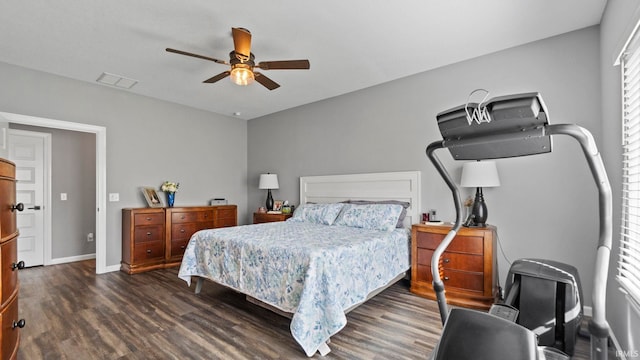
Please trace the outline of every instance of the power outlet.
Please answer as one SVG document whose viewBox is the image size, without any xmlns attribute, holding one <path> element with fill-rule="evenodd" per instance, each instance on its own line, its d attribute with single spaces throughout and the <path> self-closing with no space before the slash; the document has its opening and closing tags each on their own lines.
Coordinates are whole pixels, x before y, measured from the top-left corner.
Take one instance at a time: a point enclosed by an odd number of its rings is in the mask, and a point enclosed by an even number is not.
<svg viewBox="0 0 640 360">
<path fill-rule="evenodd" d="M 89 242 L 93 242 L 94 240 L 94 234 L 92 233 L 88 233 L 87 237 L 87 241 Z"/>
<path fill-rule="evenodd" d="M 115 202 L 119 201 L 119 193 L 109 193 L 109 201 L 111 202 Z"/>
</svg>

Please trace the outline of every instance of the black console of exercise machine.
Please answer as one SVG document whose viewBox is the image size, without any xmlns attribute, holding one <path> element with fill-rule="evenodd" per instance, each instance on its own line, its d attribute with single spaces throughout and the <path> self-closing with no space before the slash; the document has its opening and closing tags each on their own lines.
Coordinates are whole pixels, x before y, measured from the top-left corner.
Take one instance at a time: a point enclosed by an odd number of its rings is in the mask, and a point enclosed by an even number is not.
<svg viewBox="0 0 640 360">
<path fill-rule="evenodd" d="M 553 151 L 551 137 L 557 135 L 569 135 L 580 144 L 598 189 L 600 228 L 595 260 L 592 301 L 592 317 L 588 326 L 591 336 L 591 359 L 607 360 L 607 344 L 609 328 L 605 315 L 606 285 L 612 237 L 612 209 L 611 190 L 603 163 L 591 133 L 582 127 L 571 124 L 550 125 L 546 108 L 539 93 L 526 93 L 495 98 L 481 103 L 468 103 L 438 114 L 437 121 L 443 140 L 431 143 L 426 150 L 427 155 L 452 192 L 456 213 L 455 225 L 434 252 L 431 265 L 434 289 L 444 327 L 441 338 L 432 355 L 433 359 L 569 359 L 567 355 L 555 348 L 572 353 L 577 329 L 582 317 L 582 293 L 575 268 L 548 260 L 538 260 L 538 265 L 526 260 L 515 262 L 509 273 L 507 303 L 496 305 L 489 313 L 457 308 L 448 310 L 443 283 L 438 270 L 438 260 L 462 226 L 461 203 L 458 187 L 436 155 L 435 150 L 448 149 L 455 160 L 480 160 L 532 155 Z M 519 309 L 526 313 L 522 315 L 531 327 L 546 321 L 550 311 L 563 316 L 562 323 L 550 330 L 555 334 L 552 339 L 543 331 L 541 336 L 522 324 L 511 321 L 517 317 Z M 522 288 L 535 286 L 539 280 L 548 290 L 541 295 L 547 302 L 562 298 L 562 305 L 544 306 L 531 310 L 531 291 Z M 547 266 L 557 268 L 550 271 Z"/>
</svg>

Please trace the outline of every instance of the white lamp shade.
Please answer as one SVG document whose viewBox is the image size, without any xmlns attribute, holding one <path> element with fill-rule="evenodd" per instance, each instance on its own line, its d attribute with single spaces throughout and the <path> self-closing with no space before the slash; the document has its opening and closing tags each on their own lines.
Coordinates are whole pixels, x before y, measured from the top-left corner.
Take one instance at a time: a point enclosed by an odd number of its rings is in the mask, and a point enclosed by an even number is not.
<svg viewBox="0 0 640 360">
<path fill-rule="evenodd" d="M 462 187 L 495 187 L 500 186 L 500 181 L 496 165 L 494 161 L 478 161 L 474 162 L 468 162 L 463 164 L 462 170 L 461 181 L 460 183 Z"/>
<path fill-rule="evenodd" d="M 278 181 L 277 174 L 273 174 L 267 173 L 269 174 L 261 174 L 260 176 L 259 185 L 259 189 L 278 189 L 279 185 Z"/>
</svg>

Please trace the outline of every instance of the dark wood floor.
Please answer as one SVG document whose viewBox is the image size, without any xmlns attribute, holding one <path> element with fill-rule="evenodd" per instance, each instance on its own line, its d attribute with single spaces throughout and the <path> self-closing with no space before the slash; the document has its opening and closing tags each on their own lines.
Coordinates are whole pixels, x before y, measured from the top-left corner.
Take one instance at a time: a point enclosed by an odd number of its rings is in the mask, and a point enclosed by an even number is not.
<svg viewBox="0 0 640 360">
<path fill-rule="evenodd" d="M 200 295 L 195 295 L 185 282 L 177 278 L 177 268 L 132 275 L 116 272 L 95 276 L 94 260 L 20 270 L 20 317 L 26 319 L 26 327 L 22 329 L 19 359 L 308 359 L 291 335 L 289 329 L 289 320 L 248 302 L 241 295 L 207 281 Z M 438 339 L 441 329 L 437 306 L 434 302 L 411 294 L 406 283 L 402 280 L 347 315 L 348 323 L 342 331 L 332 338 L 330 346 L 332 350 L 324 359 L 425 359 Z M 588 342 L 581 338 L 575 359 L 588 359 Z"/>
</svg>

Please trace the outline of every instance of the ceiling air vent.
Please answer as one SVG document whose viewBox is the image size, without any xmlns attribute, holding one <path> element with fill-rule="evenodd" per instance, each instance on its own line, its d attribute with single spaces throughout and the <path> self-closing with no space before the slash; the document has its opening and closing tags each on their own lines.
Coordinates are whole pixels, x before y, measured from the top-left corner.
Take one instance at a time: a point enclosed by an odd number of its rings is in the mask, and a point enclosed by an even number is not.
<svg viewBox="0 0 640 360">
<path fill-rule="evenodd" d="M 131 89 L 134 85 L 138 83 L 138 80 L 128 78 L 118 75 L 107 73 L 102 73 L 96 81 L 100 83 L 120 88 L 127 89 Z"/>
</svg>

